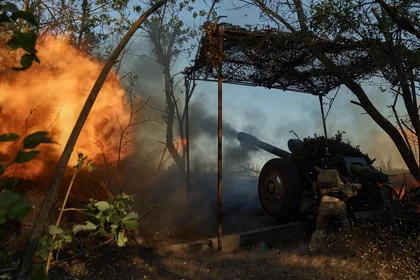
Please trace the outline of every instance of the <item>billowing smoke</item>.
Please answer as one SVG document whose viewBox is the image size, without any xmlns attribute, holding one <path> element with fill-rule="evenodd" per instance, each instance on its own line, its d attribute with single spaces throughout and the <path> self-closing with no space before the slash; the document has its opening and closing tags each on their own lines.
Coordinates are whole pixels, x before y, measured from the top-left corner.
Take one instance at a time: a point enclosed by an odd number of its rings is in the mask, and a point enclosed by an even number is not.
<svg viewBox="0 0 420 280">
<path fill-rule="evenodd" d="M 170 157 L 166 162 L 165 167 L 160 170 L 151 170 L 150 166 L 156 167 L 162 159 L 166 132 L 165 124 L 162 117 L 166 108 L 162 70 L 151 58 L 153 55 L 147 42 L 142 41 L 133 45 L 133 49 L 140 50 L 145 56 L 126 57 L 123 64 L 126 71 L 131 71 L 131 76 L 138 76 L 138 82 L 133 89 L 145 100 L 148 99 L 148 105 L 141 112 L 141 120 L 149 119 L 151 120 L 138 126 L 136 136 L 134 153 L 125 164 L 122 183 L 127 183 L 124 187 L 124 191 L 136 195 L 138 201 L 149 200 L 149 206 L 159 204 L 158 208 L 147 218 L 143 221 L 142 234 L 151 234 L 156 238 L 173 237 L 186 234 L 183 230 L 188 229 L 188 234 L 195 233 L 197 238 L 216 235 L 217 225 L 217 107 L 207 104 L 208 100 L 199 91 L 195 92 L 189 111 L 190 126 L 191 180 L 190 199 L 191 203 L 190 208 L 186 208 L 187 194 L 185 177 L 176 172 L 169 172 L 165 170 L 173 161 Z M 254 153 L 241 147 L 236 137 L 238 132 L 245 129 L 249 134 L 258 132 L 257 128 L 265 116 L 256 108 L 243 111 L 244 115 L 250 116 L 254 120 L 246 120 L 247 125 L 238 126 L 227 119 L 223 121 L 223 139 L 224 181 L 223 201 L 225 221 L 224 225 L 226 232 L 234 232 L 240 230 L 249 230 L 272 223 L 271 219 L 264 214 L 259 204 L 257 193 L 257 176 L 250 177 L 248 172 L 228 172 L 228 170 L 238 170 L 250 160 Z M 177 121 L 175 121 L 174 129 L 175 137 L 178 132 Z M 259 216 L 258 223 L 250 222 L 254 220 L 253 215 Z M 130 79 L 123 79 L 129 88 Z M 167 151 L 163 160 L 169 155 Z"/>
<path fill-rule="evenodd" d="M 191 157 L 193 170 L 202 171 L 215 171 L 217 167 L 217 152 L 218 124 L 217 115 L 211 114 L 210 110 L 201 99 L 196 99 L 197 101 L 193 102 L 190 107 L 190 128 L 191 132 L 190 141 L 191 150 L 195 152 Z M 239 141 L 237 139 L 238 130 L 233 127 L 228 121 L 223 120 L 222 124 L 223 146 L 223 159 L 224 169 L 236 169 L 248 161 L 252 155 L 252 150 L 246 149 L 239 145 Z M 257 131 L 255 127 L 250 127 L 247 131 L 255 132 Z M 207 168 L 204 167 L 206 163 Z"/>
<path fill-rule="evenodd" d="M 140 126 L 137 131 L 136 152 L 129 160 L 135 163 L 132 168 L 126 168 L 124 177 L 129 182 L 125 190 L 137 195 L 138 200 L 150 199 L 150 204 L 160 204 L 158 208 L 148 219 L 144 220 L 144 229 L 150 233 L 160 232 L 173 237 L 177 232 L 181 235 L 186 233 L 178 230 L 187 228 L 189 233 L 194 229 L 198 239 L 204 235 L 210 236 L 216 234 L 217 184 L 217 103 L 204 92 L 215 89 L 201 83 L 190 104 L 190 136 L 191 166 L 192 170 L 190 195 L 191 207 L 186 209 L 187 190 L 184 177 L 176 173 L 145 171 L 145 162 L 150 153 L 157 151 L 154 160 L 155 165 L 160 159 L 164 147 L 161 142 L 165 141 L 165 128 L 162 124 L 162 116 L 166 106 L 163 89 L 163 79 L 161 70 L 151 58 L 139 57 L 127 59 L 129 68 L 138 77 L 139 83 L 136 88 L 143 98 L 151 98 L 148 109 L 142 112 L 143 118 L 148 117 L 152 120 Z M 287 140 L 296 137 L 289 131 L 294 131 L 300 138 L 323 133 L 318 97 L 300 93 L 291 93 L 273 90 L 275 95 L 259 90 L 260 94 L 254 94 L 253 99 L 273 98 L 272 106 L 263 110 L 256 102 L 243 101 L 237 104 L 231 103 L 224 107 L 223 124 L 223 184 L 224 226 L 230 231 L 255 228 L 273 223 L 262 211 L 258 201 L 257 188 L 257 176 L 249 177 L 238 171 L 251 163 L 258 162 L 253 168 L 258 171 L 266 161 L 274 156 L 264 152 L 256 152 L 242 148 L 236 138 L 238 132 L 243 131 L 254 135 L 261 140 L 287 150 Z M 377 142 L 386 136 L 367 115 L 363 115 L 361 109 L 349 102 L 353 97 L 342 89 L 328 117 L 328 132 L 331 137 L 338 130 L 347 132 L 346 137 L 355 145 L 360 145 L 362 150 L 379 159 L 386 159 L 392 151 L 393 145 L 388 141 Z M 385 109 L 389 99 L 376 93 L 372 98 L 375 104 Z M 147 48 L 142 44 L 137 48 L 143 51 Z M 381 143 L 386 146 L 382 148 L 376 144 Z M 264 157 L 259 162 L 257 157 Z M 290 110 L 291 106 L 297 109 Z"/>
</svg>

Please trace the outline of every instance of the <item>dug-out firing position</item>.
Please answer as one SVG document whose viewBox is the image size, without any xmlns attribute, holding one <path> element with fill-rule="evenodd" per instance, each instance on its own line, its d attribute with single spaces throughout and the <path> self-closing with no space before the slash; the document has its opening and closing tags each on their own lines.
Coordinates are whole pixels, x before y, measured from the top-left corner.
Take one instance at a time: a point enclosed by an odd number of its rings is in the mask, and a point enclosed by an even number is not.
<svg viewBox="0 0 420 280">
<path fill-rule="evenodd" d="M 350 214 L 358 211 L 390 208 L 394 202 L 398 202 L 399 193 L 388 183 L 388 176 L 371 166 L 374 161 L 364 154 L 357 148 L 342 140 L 340 135 L 330 138 L 319 136 L 302 140 L 296 139 L 290 139 L 287 144 L 290 152 L 261 141 L 256 137 L 240 131 L 237 137 L 243 147 L 253 149 L 262 149 L 276 156 L 265 164 L 261 170 L 258 181 L 258 193 L 261 206 L 268 215 L 281 221 L 307 217 L 311 215 L 316 217 L 318 210 L 318 197 L 325 200 L 336 196 L 330 193 L 318 193 L 312 188 L 323 176 L 319 177 L 321 170 L 335 169 L 344 185 L 339 184 L 345 197 L 336 199 L 347 202 L 348 207 L 342 207 L 349 210 Z M 349 192 L 345 195 L 346 189 L 350 187 L 357 191 L 354 196 Z"/>
</svg>

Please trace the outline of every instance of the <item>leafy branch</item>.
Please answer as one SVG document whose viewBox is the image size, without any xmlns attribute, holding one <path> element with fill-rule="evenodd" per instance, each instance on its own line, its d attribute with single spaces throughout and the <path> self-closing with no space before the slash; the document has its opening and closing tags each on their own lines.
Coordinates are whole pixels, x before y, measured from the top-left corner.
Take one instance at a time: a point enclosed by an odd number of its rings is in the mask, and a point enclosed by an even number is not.
<svg viewBox="0 0 420 280">
<path fill-rule="evenodd" d="M 118 246 L 122 247 L 127 243 L 128 239 L 126 235 L 126 230 L 139 227 L 138 219 L 139 215 L 132 210 L 134 206 L 134 197 L 123 193 L 115 197 L 115 199 L 110 197 L 107 201 L 98 201 L 91 198 L 85 209 L 75 209 L 89 217 L 85 224 L 77 224 L 73 226 L 71 230 L 65 230 L 56 225 L 50 225 L 46 234 L 40 239 L 37 254 L 41 259 L 48 262 L 53 251 L 60 250 L 68 243 L 72 242 L 74 236 L 83 231 L 90 232 L 90 236 L 95 236 L 110 237 L 115 240 Z M 61 212 L 71 209 L 62 209 Z"/>
<path fill-rule="evenodd" d="M 30 210 L 32 208 L 32 204 L 28 200 L 17 193 L 9 190 L 19 182 L 13 179 L 9 180 L 2 178 L 0 180 L 0 235 L 5 233 L 6 226 L 8 221 L 16 221 L 21 222 L 22 220 Z M 40 131 L 41 132 L 36 132 L 29 135 L 22 141 L 22 147 L 11 162 L 4 164 L 0 164 L 0 176 L 4 175 L 8 167 L 13 164 L 23 164 L 32 160 L 41 152 L 35 149 L 41 144 L 55 143 L 48 137 L 48 132 Z M 19 135 L 12 133 L 0 135 L 0 142 L 9 142 L 19 140 Z"/>
<path fill-rule="evenodd" d="M 77 163 L 73 168 L 75 169 L 75 173 L 73 175 L 60 211 L 57 221 L 55 226 L 50 226 L 48 232 L 52 234 L 52 238 L 51 243 L 47 243 L 53 249 L 50 250 L 47 258 L 46 271 L 48 273 L 52 255 L 52 251 L 58 248 L 54 247 L 61 246 L 65 242 L 71 242 L 72 240 L 71 235 L 64 233 L 59 227 L 60 222 L 65 208 L 66 206 L 69 195 L 75 179 L 78 172 L 85 164 L 88 170 L 89 171 L 93 171 L 95 168 L 91 160 L 87 160 L 87 156 L 82 153 L 78 153 L 78 159 Z M 57 233 L 59 237 L 58 243 L 54 243 L 54 238 L 55 240 Z"/>
<path fill-rule="evenodd" d="M 17 6 L 11 3 L 6 2 L 6 3 L 0 6 L 0 24 L 7 25 L 12 32 L 11 39 L 6 43 L 12 50 L 23 49 L 26 53 L 22 56 L 20 61 L 21 67 L 13 67 L 14 70 L 25 70 L 32 66 L 34 60 L 40 64 L 40 61 L 36 54 L 37 53 L 36 46 L 37 37 L 36 28 L 38 28 L 38 23 L 34 16 L 31 12 L 19 10 Z M 18 25 L 23 25 L 18 21 L 25 21 L 26 23 L 21 27 Z"/>
</svg>

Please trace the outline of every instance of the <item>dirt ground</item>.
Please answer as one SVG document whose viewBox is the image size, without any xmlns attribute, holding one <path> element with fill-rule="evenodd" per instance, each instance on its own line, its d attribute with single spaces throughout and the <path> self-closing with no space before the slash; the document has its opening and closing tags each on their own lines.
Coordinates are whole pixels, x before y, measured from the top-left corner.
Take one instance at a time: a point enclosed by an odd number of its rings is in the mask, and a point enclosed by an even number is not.
<svg viewBox="0 0 420 280">
<path fill-rule="evenodd" d="M 53 265 L 49 275 L 51 280 L 67 280 L 88 279 L 92 280 L 131 279 L 280 279 L 398 279 L 420 279 L 420 232 L 418 223 L 407 225 L 389 223 L 383 224 L 358 224 L 351 235 L 333 234 L 326 240 L 325 251 L 318 254 L 309 254 L 307 240 L 297 244 L 274 244 L 269 246 L 262 244 L 256 248 L 250 248 L 234 253 L 180 253 L 169 255 L 161 255 L 150 246 L 179 243 L 190 239 L 191 237 L 182 236 L 183 231 L 169 234 L 162 231 L 150 236 L 140 234 L 133 238 L 126 247 L 119 248 L 113 242 L 99 247 L 95 247 L 105 240 L 93 239 L 82 242 L 75 241 L 72 246 L 61 251 L 58 255 L 58 262 Z M 36 206 L 31 214 L 25 220 L 21 228 L 21 233 L 8 236 L 5 240 L 0 240 L 0 251 L 4 249 L 17 255 L 23 248 L 28 232 L 36 218 L 44 194 L 30 190 L 27 194 Z M 16 258 L 12 255 L 6 261 L 0 257 L 0 271 L 5 268 L 16 266 Z M 67 215 L 63 222 L 63 227 L 75 220 Z M 56 220 L 53 214 L 51 222 Z"/>
<path fill-rule="evenodd" d="M 420 279 L 420 239 L 409 239 L 386 236 L 376 236 L 374 231 L 359 230 L 354 232 L 352 236 L 331 236 L 326 242 L 325 252 L 316 255 L 308 253 L 307 246 L 305 242 L 293 247 L 281 247 L 277 246 L 270 248 L 259 247 L 234 253 L 205 253 L 197 254 L 179 253 L 167 256 L 160 255 L 152 250 L 132 244 L 125 248 L 118 248 L 114 246 L 108 246 L 99 248 L 82 257 L 58 264 L 51 271 L 51 279 L 105 279 L 240 279 L 367 279 Z"/>
<path fill-rule="evenodd" d="M 91 244 L 85 244 L 80 251 L 67 249 L 62 251 L 58 256 L 59 261 L 52 266 L 49 276 L 51 280 L 80 280 L 84 279 L 99 280 L 119 279 L 123 280 L 136 279 L 242 279 L 360 279 L 409 280 L 420 279 L 420 231 L 413 229 L 407 230 L 405 234 L 400 230 L 394 232 L 391 228 L 370 226 L 356 228 L 349 236 L 341 233 L 331 233 L 325 243 L 324 251 L 314 254 L 309 254 L 307 240 L 296 245 L 282 244 L 276 244 L 269 246 L 261 244 L 255 248 L 249 248 L 233 253 L 191 253 L 181 252 L 164 255 L 153 249 L 137 243 L 132 239 L 126 247 L 119 247 L 112 243 L 95 248 L 94 244 L 99 244 L 105 240 L 91 240 Z"/>
</svg>

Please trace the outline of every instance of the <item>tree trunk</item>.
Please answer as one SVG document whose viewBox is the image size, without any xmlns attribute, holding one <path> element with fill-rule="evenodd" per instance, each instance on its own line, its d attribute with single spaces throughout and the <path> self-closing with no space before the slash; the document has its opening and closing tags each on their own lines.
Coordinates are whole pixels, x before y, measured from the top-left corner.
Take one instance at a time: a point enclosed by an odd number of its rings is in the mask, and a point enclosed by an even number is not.
<svg viewBox="0 0 420 280">
<path fill-rule="evenodd" d="M 44 232 L 44 230 L 47 225 L 48 218 L 56 200 L 57 191 L 71 155 L 78 137 L 98 95 L 98 94 L 115 62 L 119 55 L 133 35 L 148 17 L 166 3 L 169 0 L 161 0 L 154 5 L 141 16 L 133 25 L 108 59 L 103 68 L 88 97 L 70 136 L 58 163 L 58 164 L 42 205 L 41 209 L 33 228 L 24 253 L 21 259 L 16 279 L 21 280 L 27 280 L 32 266 L 32 262 L 37 249 L 38 242 Z"/>
<path fill-rule="evenodd" d="M 314 50 L 314 55 L 338 78 L 356 95 L 362 107 L 369 115 L 388 135 L 392 140 L 396 146 L 408 168 L 416 180 L 420 180 L 420 170 L 414 155 L 410 150 L 397 128 L 376 109 L 362 88 L 358 83 L 351 79 L 324 54 L 319 50 Z"/>
<path fill-rule="evenodd" d="M 169 68 L 170 69 L 169 65 L 164 65 L 165 90 L 165 94 L 168 108 L 167 124 L 166 143 L 168 150 L 175 162 L 177 166 L 179 172 L 185 173 L 185 162 L 178 152 L 173 142 L 173 128 L 175 116 L 175 106 L 173 98 L 174 95 L 172 87 L 172 81 Z"/>
<path fill-rule="evenodd" d="M 81 23 L 79 32 L 76 44 L 76 48 L 80 49 L 81 47 L 82 42 L 86 24 L 88 13 L 88 4 L 87 0 L 83 0 L 82 5 L 82 12 Z"/>
</svg>

